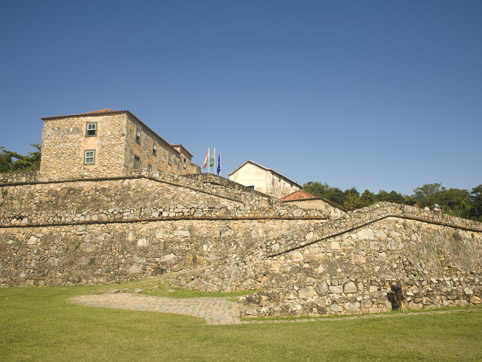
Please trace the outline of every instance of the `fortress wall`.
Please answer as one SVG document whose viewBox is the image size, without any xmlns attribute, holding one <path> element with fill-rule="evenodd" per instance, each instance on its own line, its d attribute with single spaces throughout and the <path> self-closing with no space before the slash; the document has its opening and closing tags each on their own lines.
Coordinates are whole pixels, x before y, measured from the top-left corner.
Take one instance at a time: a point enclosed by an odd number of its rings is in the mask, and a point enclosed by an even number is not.
<svg viewBox="0 0 482 362">
<path fill-rule="evenodd" d="M 96 221 L 107 221 L 178 217 L 268 217 L 272 216 L 299 217 L 314 214 L 297 208 L 284 207 L 280 204 L 276 209 L 263 200 L 247 205 L 233 198 L 227 198 L 203 191 L 145 178 L 85 181 L 9 186 L 2 186 L 0 196 L 0 225 L 41 225 L 63 223 L 82 223 Z"/>
<path fill-rule="evenodd" d="M 265 288 L 270 290 L 247 298 L 249 302 L 254 303 L 255 315 L 300 314 L 339 314 L 368 313 L 389 311 L 392 307 L 387 295 L 392 284 L 402 285 L 405 299 L 405 307 L 412 309 L 453 305 L 479 304 L 482 300 L 482 232 L 467 231 L 411 220 L 388 218 L 353 232 L 349 232 L 297 250 L 261 261 L 264 281 L 258 288 Z"/>
<path fill-rule="evenodd" d="M 0 226 L 68 224 L 74 223 L 80 224 L 98 221 L 110 221 L 148 219 L 158 219 L 186 217 L 225 217 L 229 218 L 248 217 L 324 217 L 323 213 L 280 204 L 256 194 L 239 197 L 239 191 L 224 195 L 219 191 L 226 186 L 200 183 L 195 183 L 190 179 L 171 177 L 165 178 L 164 175 L 158 177 L 137 176 L 120 178 L 64 181 L 60 182 L 14 183 L 0 185 Z"/>
<path fill-rule="evenodd" d="M 356 213 L 350 213 L 351 218 L 331 220 L 324 223 L 315 223 L 311 228 L 299 229 L 283 241 L 272 239 L 257 245 L 246 253 L 242 261 L 228 261 L 214 268 L 198 273 L 191 271 L 175 277 L 172 282 L 179 286 L 210 291 L 221 291 L 227 288 L 242 290 L 251 289 L 261 289 L 266 290 L 247 297 L 248 313 L 256 315 L 346 314 L 379 312 L 391 310 L 391 304 L 387 296 L 393 283 L 403 286 L 406 307 L 415 309 L 482 302 L 482 224 L 461 219 L 422 212 L 418 213 L 418 219 L 407 217 L 417 215 L 417 208 L 399 216 L 382 216 L 393 214 L 395 209 L 404 210 L 403 206 L 388 204 L 379 204 Z M 327 237 L 317 241 L 323 231 Z M 273 245 L 279 253 L 272 255 Z M 290 245 L 290 249 L 284 249 L 284 245 Z"/>
<path fill-rule="evenodd" d="M 35 227 L 22 227 L 0 228 L 0 285 L 6 286 L 17 285 L 45 285 L 110 283 L 196 268 L 212 268 L 218 263 L 225 260 L 240 261 L 245 253 L 256 245 L 272 239 L 281 239 L 292 233 L 304 233 L 320 221 L 312 220 L 298 220 L 295 225 L 291 220 L 172 220 L 164 221 L 94 224 Z"/>
<path fill-rule="evenodd" d="M 344 218 L 326 220 L 320 211 L 303 209 L 280 203 L 266 196 L 210 175 L 193 177 L 144 174 L 120 178 L 41 182 L 34 176 L 2 179 L 0 185 L 0 285 L 43 285 L 108 283 L 166 273 L 174 284 L 194 289 L 217 291 L 265 289 L 246 298 L 248 313 L 257 315 L 344 314 L 386 311 L 391 305 L 387 298 L 392 283 L 401 284 L 409 308 L 431 307 L 482 302 L 482 223 L 389 203 L 382 203 L 350 213 Z"/>
<path fill-rule="evenodd" d="M 21 183 L 34 183 L 39 181 L 40 177 L 40 175 L 38 171 L 33 171 L 29 172 L 20 172 L 4 173 L 0 173 L 0 185 L 12 184 Z"/>
</svg>

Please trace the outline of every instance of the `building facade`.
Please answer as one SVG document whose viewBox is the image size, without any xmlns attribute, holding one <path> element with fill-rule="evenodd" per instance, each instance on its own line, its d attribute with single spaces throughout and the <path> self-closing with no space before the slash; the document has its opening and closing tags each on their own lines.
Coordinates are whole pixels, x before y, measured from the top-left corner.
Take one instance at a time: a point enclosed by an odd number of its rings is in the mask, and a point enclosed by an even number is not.
<svg viewBox="0 0 482 362">
<path fill-rule="evenodd" d="M 104 109 L 99 111 L 81 114 L 43 118 L 44 124 L 42 135 L 42 152 L 40 172 L 41 177 L 45 179 L 65 179 L 110 177 L 127 175 L 136 170 L 156 171 L 176 175 L 201 173 L 199 166 L 191 163 L 192 155 L 181 145 L 173 145 L 165 141 L 129 111 L 116 111 L 109 109 Z"/>
<path fill-rule="evenodd" d="M 316 197 L 307 192 L 303 190 L 299 190 L 290 194 L 279 199 L 278 201 L 295 205 L 304 209 L 312 209 L 323 210 L 330 215 L 330 218 L 336 218 L 345 216 L 348 213 L 345 209 L 327 199 L 320 197 Z"/>
<path fill-rule="evenodd" d="M 229 175 L 230 180 L 237 182 L 247 187 L 251 187 L 257 191 L 267 194 L 276 198 L 279 198 L 301 189 L 302 186 L 273 170 L 265 167 L 252 161 L 248 160 Z"/>
</svg>

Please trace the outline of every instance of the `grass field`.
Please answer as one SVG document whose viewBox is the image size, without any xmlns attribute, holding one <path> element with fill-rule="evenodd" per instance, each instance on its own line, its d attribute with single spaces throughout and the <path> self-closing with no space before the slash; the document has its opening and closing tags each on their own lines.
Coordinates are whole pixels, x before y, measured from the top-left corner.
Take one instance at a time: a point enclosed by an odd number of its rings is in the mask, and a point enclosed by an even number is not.
<svg viewBox="0 0 482 362">
<path fill-rule="evenodd" d="M 277 323 L 219 326 L 204 325 L 204 320 L 198 318 L 149 312 L 140 312 L 87 307 L 71 304 L 67 301 L 72 296 L 90 293 L 101 287 L 15 288 L 0 288 L 0 361 L 249 361 L 466 361 L 482 361 L 482 308 L 471 308 L 461 312 L 435 315 L 420 315 L 388 318 L 345 320 L 324 320 L 313 322 Z M 160 288 L 159 294 L 169 292 Z"/>
</svg>

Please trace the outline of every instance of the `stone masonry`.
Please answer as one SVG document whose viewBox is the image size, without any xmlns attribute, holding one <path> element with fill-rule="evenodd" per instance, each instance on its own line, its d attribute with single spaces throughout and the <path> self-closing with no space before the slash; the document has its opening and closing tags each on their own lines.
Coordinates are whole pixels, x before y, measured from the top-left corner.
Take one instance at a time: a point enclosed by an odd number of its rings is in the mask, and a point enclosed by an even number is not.
<svg viewBox="0 0 482 362">
<path fill-rule="evenodd" d="M 451 305 L 475 304 L 482 302 L 482 224 L 401 205 L 382 203 L 334 219 L 321 210 L 300 208 L 278 202 L 273 198 L 214 175 L 172 175 L 144 170 L 117 177 L 46 180 L 37 174 L 0 176 L 0 285 L 54 285 L 111 283 L 130 279 L 161 275 L 177 285 L 207 291 L 262 290 L 242 299 L 247 315 L 352 314 L 386 311 L 397 305 L 416 309 Z"/>
<path fill-rule="evenodd" d="M 135 169 L 161 172 L 174 175 L 200 173 L 200 167 L 191 163 L 192 156 L 182 145 L 174 146 L 167 142 L 159 136 L 129 111 L 115 111 L 106 109 L 99 111 L 81 114 L 43 118 L 44 122 L 42 137 L 42 155 L 40 171 L 40 178 L 44 180 L 52 180 L 122 176 L 129 174 Z M 86 152 L 90 152 L 90 159 L 86 158 Z"/>
</svg>

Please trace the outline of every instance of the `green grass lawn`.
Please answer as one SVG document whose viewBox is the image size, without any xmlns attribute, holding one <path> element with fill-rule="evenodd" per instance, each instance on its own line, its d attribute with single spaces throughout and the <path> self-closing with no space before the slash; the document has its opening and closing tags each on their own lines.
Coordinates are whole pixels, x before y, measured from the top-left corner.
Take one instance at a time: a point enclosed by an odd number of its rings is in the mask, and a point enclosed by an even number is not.
<svg viewBox="0 0 482 362">
<path fill-rule="evenodd" d="M 103 287 L 89 287 L 19 288 L 0 288 L 0 361 L 177 361 L 321 361 L 325 360 L 342 361 L 388 361 L 392 360 L 409 361 L 431 360 L 436 361 L 482 361 L 482 312 L 479 308 L 451 314 L 403 316 L 391 318 L 306 322 L 217 326 L 205 325 L 203 319 L 185 316 L 88 307 L 71 304 L 67 301 L 72 296 L 90 293 Z"/>
</svg>

